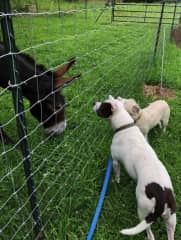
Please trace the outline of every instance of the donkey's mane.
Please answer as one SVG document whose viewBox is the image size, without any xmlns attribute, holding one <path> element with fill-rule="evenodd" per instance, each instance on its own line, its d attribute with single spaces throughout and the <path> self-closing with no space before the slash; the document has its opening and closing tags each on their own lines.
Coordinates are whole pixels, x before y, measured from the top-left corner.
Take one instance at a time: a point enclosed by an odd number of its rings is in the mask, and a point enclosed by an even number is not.
<svg viewBox="0 0 181 240">
<path fill-rule="evenodd" d="M 24 57 L 30 64 L 35 65 L 36 65 L 36 68 L 37 66 L 39 70 L 43 71 L 47 71 L 46 67 L 42 64 L 37 64 L 33 57 L 26 53 L 20 53 L 22 57 Z"/>
<path fill-rule="evenodd" d="M 49 69 L 47 72 L 47 68 L 42 64 L 37 64 L 33 57 L 26 53 L 22 52 L 23 53 L 19 53 L 21 51 L 16 47 L 15 52 L 16 52 L 20 54 L 16 55 L 22 57 L 26 60 L 24 61 L 26 61 L 30 63 L 30 64 L 35 66 L 36 65 L 37 70 L 42 71 L 40 72 L 45 72 L 46 70 L 46 74 L 50 75 L 51 77 L 52 75 L 52 73 Z M 4 44 L 1 40 L 0 43 L 1 44 L 4 46 Z"/>
<path fill-rule="evenodd" d="M 34 65 L 36 65 L 37 70 L 42 71 L 40 72 L 45 72 L 46 70 L 47 73 L 45 74 L 52 75 L 52 73 L 49 69 L 48 72 L 47 69 L 43 64 L 37 64 L 34 58 L 28 54 L 26 53 L 20 53 L 21 56 L 31 64 Z M 18 52 L 18 49 L 17 50 Z"/>
</svg>

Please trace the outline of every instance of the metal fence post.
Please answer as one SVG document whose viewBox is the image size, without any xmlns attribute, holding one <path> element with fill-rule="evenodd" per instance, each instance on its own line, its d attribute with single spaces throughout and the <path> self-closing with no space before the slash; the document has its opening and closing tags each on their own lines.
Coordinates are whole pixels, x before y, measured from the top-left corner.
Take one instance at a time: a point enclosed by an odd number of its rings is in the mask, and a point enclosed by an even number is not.
<svg viewBox="0 0 181 240">
<path fill-rule="evenodd" d="M 88 6 L 88 0 L 85 0 L 84 4 L 86 5 L 84 6 L 85 8 L 84 12 L 85 10 L 85 18 L 87 21 L 87 14 L 88 8 L 87 10 Z"/>
<path fill-rule="evenodd" d="M 111 22 L 115 21 L 114 20 L 114 12 L 115 8 L 114 10 L 115 6 L 115 1 L 117 0 L 112 0 L 112 13 Z"/>
<path fill-rule="evenodd" d="M 173 15 L 171 27 L 170 34 L 170 41 L 171 39 L 171 34 L 174 26 L 176 13 L 177 7 L 177 0 L 175 2 Z"/>
<path fill-rule="evenodd" d="M 158 45 L 160 34 L 162 23 L 164 11 L 165 3 L 165 1 L 163 0 L 162 2 L 162 6 L 160 16 L 158 27 L 156 37 L 154 51 L 153 58 L 153 62 L 155 62 L 155 60 L 157 52 Z"/>
<path fill-rule="evenodd" d="M 11 13 L 10 2 L 9 0 L 0 0 L 0 10 L 2 15 L 0 20 L 1 20 L 2 33 L 6 51 L 7 53 L 9 68 L 10 76 L 10 80 L 12 87 L 12 94 L 13 98 L 17 124 L 18 132 L 20 140 L 20 146 L 22 154 L 25 174 L 28 191 L 29 201 L 30 199 L 31 210 L 32 218 L 33 216 L 34 226 L 35 238 L 41 240 L 39 239 L 43 239 L 42 228 L 40 217 L 38 204 L 36 196 L 36 191 L 32 171 L 31 156 L 30 151 L 28 145 L 25 119 L 23 102 L 22 91 L 20 84 L 20 79 L 16 61 L 16 54 L 10 54 L 16 52 L 15 38 L 13 29 L 12 18 L 10 14 Z"/>
<path fill-rule="evenodd" d="M 147 13 L 148 5 L 147 6 L 146 4 L 145 9 L 144 22 L 146 22 Z"/>
<path fill-rule="evenodd" d="M 60 9 L 61 11 L 60 4 L 60 0 L 57 0 L 58 7 L 59 17 L 61 16 Z"/>
</svg>

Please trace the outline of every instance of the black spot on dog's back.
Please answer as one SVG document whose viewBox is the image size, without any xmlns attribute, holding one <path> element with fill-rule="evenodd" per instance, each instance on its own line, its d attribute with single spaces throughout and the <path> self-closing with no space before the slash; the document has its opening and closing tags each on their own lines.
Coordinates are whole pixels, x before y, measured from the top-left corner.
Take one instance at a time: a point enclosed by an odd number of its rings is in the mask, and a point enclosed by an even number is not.
<svg viewBox="0 0 181 240">
<path fill-rule="evenodd" d="M 107 102 L 103 103 L 102 103 L 97 111 L 98 116 L 105 118 L 107 118 L 112 115 L 112 107 L 110 103 L 105 103 Z"/>
<path fill-rule="evenodd" d="M 156 203 L 155 207 L 154 212 L 149 214 L 145 219 L 148 223 L 156 221 L 157 218 L 161 216 L 164 211 L 165 204 L 167 204 L 168 208 L 170 208 L 172 214 L 176 212 L 176 204 L 174 196 L 172 190 L 168 188 L 164 188 L 164 189 L 158 184 L 153 182 L 153 183 L 148 184 L 145 188 L 145 192 L 147 197 L 150 199 L 154 198 L 156 199 Z"/>
</svg>

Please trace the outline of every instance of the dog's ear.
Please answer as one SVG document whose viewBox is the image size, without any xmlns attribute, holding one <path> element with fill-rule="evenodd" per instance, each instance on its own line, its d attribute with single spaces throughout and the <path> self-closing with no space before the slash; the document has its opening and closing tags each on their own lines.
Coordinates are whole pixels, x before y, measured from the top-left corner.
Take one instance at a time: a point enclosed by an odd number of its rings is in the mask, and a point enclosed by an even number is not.
<svg viewBox="0 0 181 240">
<path fill-rule="evenodd" d="M 118 108 L 118 107 L 117 103 L 113 101 L 112 103 L 111 101 L 111 108 L 112 112 L 115 112 Z"/>
<path fill-rule="evenodd" d="M 113 96 L 111 95 L 109 95 L 108 98 L 110 100 L 114 100 Z"/>
<path fill-rule="evenodd" d="M 118 100 L 122 102 L 123 100 L 124 99 L 119 96 L 117 98 L 117 100 Z"/>
<path fill-rule="evenodd" d="M 132 113 L 134 114 L 138 114 L 140 110 L 139 106 L 138 105 L 134 105 L 132 108 Z"/>
</svg>

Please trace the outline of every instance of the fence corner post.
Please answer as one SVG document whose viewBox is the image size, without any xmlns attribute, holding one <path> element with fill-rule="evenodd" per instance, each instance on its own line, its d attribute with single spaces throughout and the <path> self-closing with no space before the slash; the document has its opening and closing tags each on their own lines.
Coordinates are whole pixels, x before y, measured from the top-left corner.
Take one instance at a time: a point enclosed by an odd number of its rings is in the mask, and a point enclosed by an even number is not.
<svg viewBox="0 0 181 240">
<path fill-rule="evenodd" d="M 161 5 L 162 3 L 161 8 L 161 9 L 159 21 L 157 30 L 155 43 L 153 57 L 153 63 L 155 63 L 156 56 L 157 52 L 158 44 L 160 36 L 160 34 L 162 23 L 164 11 L 165 4 L 165 0 L 162 0 Z"/>
<path fill-rule="evenodd" d="M 26 124 L 24 110 L 22 91 L 21 86 L 21 82 L 17 66 L 16 55 L 17 54 L 13 54 L 18 50 L 16 50 L 15 37 L 14 33 L 12 20 L 11 13 L 10 0 L 1 0 L 0 3 L 1 19 L 0 17 L 2 31 L 3 39 L 8 60 L 10 75 L 10 80 L 12 87 L 12 93 L 16 118 L 18 132 L 20 143 L 20 148 L 22 153 L 24 169 L 29 198 L 31 209 L 31 214 L 33 218 L 34 229 L 35 235 L 35 239 L 39 240 L 44 238 L 42 231 L 42 224 L 40 218 L 39 208 L 37 199 L 36 194 L 36 190 L 33 177 L 32 168 L 31 155 L 28 144 L 27 135 Z"/>
</svg>

